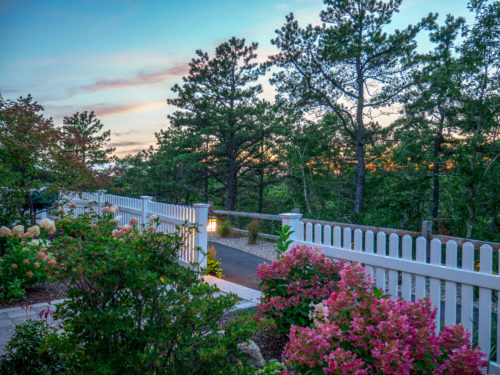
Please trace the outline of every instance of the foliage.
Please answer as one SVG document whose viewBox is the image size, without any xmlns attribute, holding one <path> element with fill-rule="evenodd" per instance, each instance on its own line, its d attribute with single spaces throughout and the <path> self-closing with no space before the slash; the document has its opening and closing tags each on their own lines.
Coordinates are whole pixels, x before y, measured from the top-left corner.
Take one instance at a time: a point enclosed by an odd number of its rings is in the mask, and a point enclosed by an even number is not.
<svg viewBox="0 0 500 375">
<path fill-rule="evenodd" d="M 111 130 L 102 131 L 103 125 L 93 112 L 84 111 L 75 113 L 71 116 L 64 117 L 61 132 L 63 135 L 61 141 L 61 148 L 63 153 L 70 155 L 72 159 L 71 170 L 65 170 L 64 175 L 67 180 L 71 181 L 72 191 L 90 191 L 94 189 L 103 187 L 109 184 L 109 177 L 108 165 L 113 159 L 111 156 L 115 149 L 106 147 L 110 140 Z"/>
<path fill-rule="evenodd" d="M 54 224 L 48 220 L 41 222 L 42 228 L 36 226 L 30 227 L 24 234 L 24 227 L 19 225 L 10 230 L 9 228 L 5 227 L 0 228 L 0 237 L 4 236 L 5 243 L 4 244 L 3 254 L 0 258 L 0 287 L 3 291 L 3 298 L 12 301 L 20 299 L 25 296 L 24 288 L 40 283 L 46 282 L 54 271 L 56 264 L 55 257 L 51 251 L 50 244 L 46 239 L 32 239 L 41 235 L 46 238 L 48 234 L 55 230 Z"/>
<path fill-rule="evenodd" d="M 205 187 L 209 175 L 225 187 L 225 208 L 234 211 L 242 176 L 246 170 L 254 164 L 253 160 L 262 157 L 266 150 L 264 139 L 272 136 L 272 114 L 269 103 L 259 98 L 263 86 L 257 82 L 265 73 L 266 69 L 255 63 L 257 43 L 247 45 L 245 40 L 234 37 L 217 46 L 213 57 L 200 50 L 196 51 L 197 56 L 189 63 L 189 73 L 182 86 L 176 84 L 171 89 L 178 97 L 166 101 L 180 109 L 169 116 L 172 125 L 194 135 L 195 140 L 202 143 L 200 150 L 203 157 L 201 169 L 205 175 Z M 195 153 L 194 160 L 199 160 Z M 256 163 L 263 167 L 262 163 Z"/>
<path fill-rule="evenodd" d="M 216 257 L 216 250 L 214 246 L 212 246 L 207 249 L 207 268 L 206 272 L 211 275 L 215 276 L 219 278 L 222 278 L 223 274 L 222 275 L 222 270 L 220 262 Z"/>
<path fill-rule="evenodd" d="M 64 369 L 64 363 L 61 359 L 58 353 L 46 345 L 47 336 L 54 331 L 54 327 L 50 327 L 45 320 L 32 320 L 30 319 L 15 327 L 15 331 L 6 348 L 6 353 L 0 360 L 0 372 L 5 375 L 49 375 L 61 373 Z"/>
<path fill-rule="evenodd" d="M 92 113 L 75 114 L 72 118 L 65 118 L 65 124 L 62 129 L 56 127 L 51 118 L 46 118 L 43 113 L 44 108 L 29 95 L 15 101 L 5 100 L 0 96 L 0 173 L 2 177 L 2 186 L 0 186 L 0 224 L 6 225 L 35 223 L 38 212 L 45 211 L 52 202 L 54 194 L 58 194 L 62 191 L 72 191 L 98 187 L 104 184 L 107 174 L 101 171 L 97 171 L 94 167 L 101 166 L 111 149 L 102 149 L 110 133 L 103 133 L 103 138 L 95 133 L 101 130 L 102 126 Z"/>
<path fill-rule="evenodd" d="M 184 239 L 178 234 L 157 233 L 154 224 L 147 228 L 137 226 L 137 220 L 131 220 L 129 225 L 118 227 L 112 214 L 80 216 L 75 219 L 66 217 L 58 220 L 58 228 L 64 235 L 53 240 L 53 248 L 57 249 L 58 259 L 61 265 L 61 277 L 69 281 L 68 299 L 56 308 L 56 316 L 62 320 L 63 335 L 51 337 L 51 344 L 58 349 L 68 364 L 68 373 L 110 373 L 205 374 L 221 373 L 225 374 L 242 373 L 247 367 L 238 349 L 237 344 L 248 339 L 258 325 L 257 321 L 227 325 L 222 334 L 218 326 L 219 319 L 233 307 L 237 300 L 236 295 L 218 295 L 218 289 L 205 283 L 198 271 L 182 266 L 176 261 Z M 189 233 L 186 227 L 178 233 Z M 232 356 L 236 361 L 227 361 Z"/>
<path fill-rule="evenodd" d="M 290 342 L 285 346 L 284 355 L 287 364 L 293 366 L 296 374 L 314 374 L 318 373 L 339 374 L 362 374 L 377 373 L 392 374 L 401 373 L 424 374 L 444 374 L 453 373 L 482 374 L 481 367 L 487 366 L 487 361 L 483 360 L 484 354 L 470 345 L 470 333 L 465 330 L 461 324 L 447 327 L 436 335 L 435 319 L 437 310 L 432 308 L 429 298 L 415 302 L 400 300 L 396 301 L 381 293 L 365 275 L 362 266 L 346 264 L 340 272 L 339 290 L 314 307 L 312 315 L 314 325 L 310 327 L 291 326 Z"/>
<path fill-rule="evenodd" d="M 260 220 L 258 219 L 253 219 L 248 226 L 248 244 L 252 244 L 252 245 L 257 243 L 257 241 L 259 233 Z"/>
<path fill-rule="evenodd" d="M 224 238 L 229 236 L 232 232 L 232 225 L 230 221 L 228 220 L 223 220 L 217 228 L 217 232 L 219 235 L 219 236 Z"/>
<path fill-rule="evenodd" d="M 277 89 L 287 100 L 308 112 L 316 113 L 319 106 L 331 117 L 330 126 L 341 129 L 346 137 L 347 148 L 352 161 L 356 164 L 353 208 L 355 213 L 360 213 L 363 209 L 365 182 L 365 166 L 368 152 L 376 151 L 373 146 L 382 132 L 379 125 L 371 120 L 370 109 L 387 107 L 391 104 L 394 96 L 406 86 L 412 56 L 416 47 L 415 36 L 433 17 L 430 16 L 415 26 L 410 25 L 404 29 L 391 33 L 387 33 L 387 27 L 390 23 L 393 15 L 398 12 L 401 1 L 392 1 L 388 2 L 371 0 L 363 1 L 325 0 L 326 9 L 320 12 L 321 26 L 309 26 L 301 28 L 291 12 L 286 18 L 286 23 L 278 30 L 276 38 L 271 41 L 280 51 L 270 58 L 272 62 L 282 69 L 274 74 L 273 81 Z"/>
<path fill-rule="evenodd" d="M 341 267 L 341 263 L 332 261 L 319 250 L 311 247 L 296 245 L 279 259 L 270 265 L 264 263 L 258 266 L 257 274 L 261 280 L 260 285 L 263 295 L 257 307 L 259 313 L 272 319 L 276 322 L 278 330 L 283 333 L 288 333 L 291 325 L 306 326 L 310 323 L 309 315 L 311 308 L 311 304 L 315 304 L 327 297 L 333 292 L 338 290 L 337 283 L 340 278 L 338 273 Z"/>
<path fill-rule="evenodd" d="M 278 234 L 279 238 L 277 244 L 276 255 L 277 253 L 277 258 L 280 259 L 285 252 L 286 252 L 293 241 L 289 239 L 294 232 L 289 225 L 284 225 L 281 230 L 277 230 L 276 233 Z"/>
<path fill-rule="evenodd" d="M 275 360 L 276 359 L 272 359 L 268 362 L 270 363 L 264 367 L 265 368 L 260 369 L 255 372 L 255 375 L 281 375 L 286 368 L 284 364 Z"/>
</svg>

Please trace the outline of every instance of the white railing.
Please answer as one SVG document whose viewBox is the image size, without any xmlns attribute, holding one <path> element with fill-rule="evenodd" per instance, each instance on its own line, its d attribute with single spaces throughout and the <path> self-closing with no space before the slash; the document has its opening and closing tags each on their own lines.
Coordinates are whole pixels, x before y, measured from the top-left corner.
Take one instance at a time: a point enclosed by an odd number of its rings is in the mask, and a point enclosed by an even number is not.
<svg viewBox="0 0 500 375">
<path fill-rule="evenodd" d="M 429 242 L 425 237 L 413 238 L 409 235 L 399 236 L 393 233 L 388 236 L 382 232 L 375 234 L 370 230 L 364 231 L 347 227 L 342 230 L 339 226 L 333 226 L 300 222 L 301 214 L 280 214 L 283 225 L 290 225 L 294 232 L 291 237 L 293 244 L 318 245 L 328 257 L 363 263 L 378 287 L 391 294 L 394 298 L 401 297 L 406 300 L 414 300 L 428 296 L 438 312 L 436 319 L 437 331 L 444 325 L 462 323 L 472 334 L 482 351 L 490 355 L 492 348 L 492 337 L 500 338 L 500 327 L 498 316 L 500 309 L 500 276 L 493 273 L 493 248 L 489 245 L 482 245 L 479 249 L 475 249 L 473 243 L 464 243 L 460 249 L 453 240 L 443 243 L 437 238 Z M 490 363 L 489 374 L 500 374 L 500 349 Z"/>
<path fill-rule="evenodd" d="M 201 253 L 206 253 L 207 247 L 207 236 L 208 204 L 200 203 L 189 206 L 185 206 L 154 202 L 152 201 L 152 197 L 142 195 L 140 199 L 130 198 L 97 192 L 95 193 L 82 193 L 69 195 L 62 197 L 61 201 L 65 202 L 65 209 L 70 203 L 74 203 L 78 206 L 74 209 L 75 215 L 80 215 L 89 210 L 100 213 L 106 204 L 116 205 L 119 209 L 120 220 L 119 225 L 123 225 L 128 224 L 131 218 L 137 218 L 140 224 L 147 224 L 150 215 L 156 215 L 161 223 L 157 229 L 158 230 L 165 233 L 173 233 L 177 231 L 177 227 L 186 223 L 190 227 L 196 226 L 198 230 L 182 228 L 182 234 L 185 238 L 185 243 L 179 255 L 180 262 L 187 265 L 193 262 L 198 263 L 201 268 L 206 268 L 207 264 L 206 256 Z"/>
</svg>

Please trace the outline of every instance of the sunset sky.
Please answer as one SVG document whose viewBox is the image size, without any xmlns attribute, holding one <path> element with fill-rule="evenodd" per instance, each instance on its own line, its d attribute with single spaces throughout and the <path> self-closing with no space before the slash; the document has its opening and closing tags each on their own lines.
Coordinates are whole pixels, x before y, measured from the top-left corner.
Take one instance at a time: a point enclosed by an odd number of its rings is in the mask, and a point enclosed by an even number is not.
<svg viewBox="0 0 500 375">
<path fill-rule="evenodd" d="M 166 99 L 173 96 L 169 88 L 187 73 L 187 65 L 197 48 L 212 53 L 215 46 L 232 36 L 243 37 L 250 41 L 259 42 L 259 58 L 264 59 L 274 51 L 269 40 L 274 37 L 274 30 L 282 26 L 286 14 L 293 12 L 302 24 L 318 22 L 318 13 L 323 7 L 321 0 L 221 0 L 107 1 L 0 0 L 0 95 L 9 100 L 30 93 L 46 109 L 45 113 L 53 118 L 56 124 L 61 124 L 62 118 L 78 111 L 95 110 L 107 129 L 112 130 L 112 144 L 117 147 L 117 155 L 134 152 L 154 144 L 154 132 L 168 126 L 167 114 L 174 110 L 166 104 Z M 463 0 L 406 0 L 393 25 L 399 29 L 417 21 L 430 12 L 439 12 L 441 22 L 447 13 L 472 19 Z M 266 87 L 266 93 L 270 98 L 273 91 Z"/>
</svg>

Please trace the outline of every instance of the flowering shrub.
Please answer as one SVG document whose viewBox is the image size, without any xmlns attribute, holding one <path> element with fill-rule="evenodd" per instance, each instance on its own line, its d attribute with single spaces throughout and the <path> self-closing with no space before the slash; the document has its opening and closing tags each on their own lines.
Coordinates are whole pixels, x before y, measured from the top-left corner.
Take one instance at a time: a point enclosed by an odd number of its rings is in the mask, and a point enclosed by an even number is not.
<svg viewBox="0 0 500 375">
<path fill-rule="evenodd" d="M 329 298 L 316 305 L 311 315 L 314 325 L 310 327 L 292 326 L 284 354 L 288 365 L 295 369 L 294 374 L 324 373 L 333 374 L 481 374 L 480 368 L 488 364 L 482 359 L 483 354 L 470 346 L 470 334 L 460 325 L 445 328 L 443 332 L 435 334 L 435 324 L 436 310 L 432 308 L 428 299 L 411 302 L 401 300 L 395 301 L 381 294 L 365 276 L 362 266 L 346 264 L 340 272 L 339 291 L 332 293 Z"/>
<path fill-rule="evenodd" d="M 4 237 L 4 253 L 0 258 L 0 287 L 3 291 L 3 298 L 11 301 L 25 297 L 25 288 L 40 283 L 46 282 L 50 276 L 53 269 L 56 265 L 55 257 L 50 250 L 50 244 L 45 238 L 34 238 L 41 236 L 47 238 L 48 234 L 55 232 L 55 224 L 51 221 L 42 221 L 43 227 L 35 226 L 28 228 L 25 233 L 23 226 L 19 225 L 12 228 L 12 230 L 6 227 L 0 227 L 0 237 Z"/>
<path fill-rule="evenodd" d="M 237 303 L 236 295 L 218 295 L 218 289 L 204 282 L 200 272 L 180 265 L 177 261 L 184 239 L 178 234 L 164 234 L 156 230 L 157 220 L 152 218 L 149 227 L 137 225 L 137 220 L 131 220 L 128 225 L 118 226 L 111 208 L 107 208 L 103 216 L 83 215 L 75 219 L 66 217 L 58 220 L 58 229 L 64 234 L 53 240 L 61 267 L 61 276 L 68 281 L 68 299 L 57 307 L 55 316 L 61 319 L 63 333 L 50 337 L 50 346 L 58 350 L 65 362 L 69 374 L 105 373 L 110 374 L 146 373 L 151 374 L 243 374 L 248 367 L 244 356 L 238 347 L 238 343 L 246 341 L 259 326 L 259 322 L 247 318 L 238 320 L 237 324 L 229 322 L 222 333 L 217 321 Z"/>
<path fill-rule="evenodd" d="M 282 333 L 288 333 L 291 325 L 306 326 L 310 323 L 309 315 L 311 306 L 328 297 L 333 292 L 338 290 L 336 283 L 340 280 L 339 271 L 343 264 L 331 260 L 318 249 L 304 246 L 294 246 L 290 251 L 284 254 L 281 258 L 270 265 L 266 264 L 260 264 L 257 273 L 261 280 L 260 285 L 263 295 L 257 308 L 258 312 L 273 319 Z"/>
</svg>

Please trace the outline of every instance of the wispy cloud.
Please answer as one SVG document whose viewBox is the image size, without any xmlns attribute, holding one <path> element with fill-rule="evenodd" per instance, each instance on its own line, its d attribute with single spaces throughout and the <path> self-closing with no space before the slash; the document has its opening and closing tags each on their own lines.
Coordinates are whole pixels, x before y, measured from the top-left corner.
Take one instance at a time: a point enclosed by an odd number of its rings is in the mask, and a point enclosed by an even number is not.
<svg viewBox="0 0 500 375">
<path fill-rule="evenodd" d="M 114 142 L 107 145 L 107 147 L 122 147 L 137 146 L 141 145 L 142 147 L 144 144 L 144 142 L 134 141 L 117 141 L 119 142 Z"/>
<path fill-rule="evenodd" d="M 153 84 L 164 80 L 171 77 L 181 77 L 188 73 L 189 68 L 188 64 L 181 64 L 168 69 L 167 70 L 147 73 L 140 73 L 130 79 L 100 80 L 94 83 L 88 85 L 84 85 L 70 89 L 70 96 L 78 92 L 94 92 L 112 89 L 131 87 Z"/>
<path fill-rule="evenodd" d="M 159 108 L 166 106 L 166 101 L 155 101 L 143 103 L 133 104 L 118 105 L 98 106 L 94 106 L 94 110 L 98 117 L 103 117 L 117 115 L 126 113 L 137 112 L 141 112 Z"/>
</svg>

